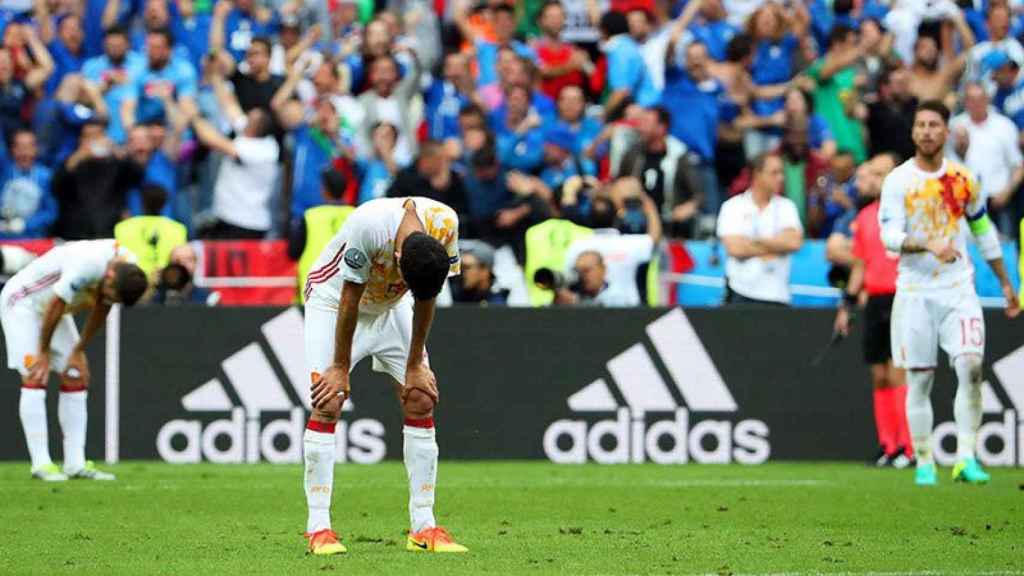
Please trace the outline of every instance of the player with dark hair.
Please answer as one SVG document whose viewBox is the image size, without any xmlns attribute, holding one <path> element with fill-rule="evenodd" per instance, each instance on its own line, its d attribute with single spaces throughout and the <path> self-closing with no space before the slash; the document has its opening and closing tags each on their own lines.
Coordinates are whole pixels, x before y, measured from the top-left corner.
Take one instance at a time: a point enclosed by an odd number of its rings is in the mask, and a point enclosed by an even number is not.
<svg viewBox="0 0 1024 576">
<path fill-rule="evenodd" d="M 70 242 L 54 248 L 18 272 L 0 291 L 0 319 L 5 337 L 8 367 L 19 372 L 22 382 L 19 412 L 32 462 L 32 477 L 46 481 L 62 481 L 72 478 L 113 481 L 114 476 L 96 469 L 85 457 L 86 425 L 87 421 L 86 398 L 91 376 L 84 348 L 100 330 L 112 305 L 118 303 L 131 307 L 142 297 L 148 286 L 146 275 L 134 262 L 136 257 L 112 240 Z M 49 451 L 46 407 L 46 390 L 50 370 L 60 372 L 59 420 L 63 434 L 64 462 L 63 471 L 51 461 Z M 91 310 L 81 338 L 72 315 L 83 310 Z"/>
<path fill-rule="evenodd" d="M 443 203 L 419 197 L 378 199 L 367 202 L 353 212 L 320 255 L 306 282 L 305 346 L 312 383 L 312 412 L 304 437 L 305 487 L 308 508 L 307 537 L 310 552 L 319 556 L 346 552 L 331 526 L 330 511 L 335 455 L 335 426 L 350 391 L 349 372 L 362 358 L 373 356 L 373 369 L 392 376 L 404 416 L 404 459 L 410 486 L 409 512 L 411 525 L 406 547 L 411 551 L 442 552 L 466 552 L 466 548 L 454 542 L 448 532 L 435 524 L 433 509 L 438 453 L 432 412 L 438 400 L 437 381 L 429 366 L 425 345 L 434 314 L 435 300 L 448 277 L 460 273 L 457 212 Z"/>
<path fill-rule="evenodd" d="M 1010 319 L 1020 314 L 1020 305 L 1006 270 L 997 233 L 986 212 L 986 200 L 969 169 L 943 157 L 948 133 L 949 110 L 938 101 L 927 101 L 918 106 L 913 119 L 912 137 L 916 155 L 892 171 L 884 180 L 878 216 L 884 248 L 900 254 L 896 294 L 892 309 L 891 336 L 893 364 L 907 370 L 906 415 L 917 460 L 915 483 L 930 486 L 938 481 L 932 454 L 933 413 L 930 396 L 940 347 L 946 352 L 958 382 L 953 408 L 957 431 L 957 461 L 952 479 L 978 485 L 989 482 L 989 477 L 974 456 L 982 414 L 982 361 L 985 344 L 984 318 L 974 284 L 974 269 L 966 252 L 965 227 L 974 235 L 981 253 L 1000 282 Z"/>
</svg>

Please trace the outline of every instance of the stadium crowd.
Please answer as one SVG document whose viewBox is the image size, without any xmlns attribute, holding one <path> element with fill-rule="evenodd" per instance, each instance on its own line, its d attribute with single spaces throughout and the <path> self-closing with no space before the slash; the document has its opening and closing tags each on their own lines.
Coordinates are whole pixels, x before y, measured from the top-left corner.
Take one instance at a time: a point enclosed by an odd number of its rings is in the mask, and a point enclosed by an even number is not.
<svg viewBox="0 0 1024 576">
<path fill-rule="evenodd" d="M 761 187 L 787 201 L 769 226 L 801 233 L 775 242 L 786 255 L 804 238 L 847 236 L 863 197 L 858 165 L 886 153 L 897 163 L 913 154 L 909 127 L 916 102 L 938 98 L 960 112 L 953 121 L 949 154 L 975 171 L 1003 236 L 1016 238 L 1024 208 L 1020 144 L 1024 119 L 1024 46 L 1024 3 L 1004 0 L 604 0 L 286 0 L 0 0 L 0 239 L 55 237 L 70 240 L 110 237 L 131 218 L 160 218 L 163 239 L 288 239 L 294 259 L 310 261 L 351 207 L 379 197 L 421 195 L 445 202 L 458 211 L 466 247 L 463 282 L 452 291 L 456 301 L 503 303 L 507 294 L 494 284 L 495 250 L 506 250 L 527 273 L 552 270 L 531 260 L 530 243 L 547 251 L 586 230 L 600 231 L 554 274 L 539 279 L 556 303 L 639 304 L 637 269 L 661 239 L 730 236 L 729 254 L 742 254 L 742 206 L 721 210 L 726 201 Z M 149 273 L 179 260 L 180 272 L 195 258 L 168 245 Z M 737 284 L 760 282 L 749 264 Z M 617 276 L 631 289 L 602 290 Z"/>
</svg>

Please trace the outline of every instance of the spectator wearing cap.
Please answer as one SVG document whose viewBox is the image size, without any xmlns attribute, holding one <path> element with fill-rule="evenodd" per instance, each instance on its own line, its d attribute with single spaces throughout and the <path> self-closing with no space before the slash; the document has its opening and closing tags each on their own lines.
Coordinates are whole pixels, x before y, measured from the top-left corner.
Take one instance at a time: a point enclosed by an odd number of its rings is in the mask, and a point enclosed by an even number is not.
<svg viewBox="0 0 1024 576">
<path fill-rule="evenodd" d="M 915 152 L 913 143 L 910 136 L 913 122 L 913 113 L 919 103 L 910 91 L 909 72 L 900 66 L 884 70 L 879 80 L 877 100 L 869 104 L 866 125 L 868 133 L 868 143 L 872 156 L 885 153 L 890 153 L 904 159 L 910 159 Z"/>
<path fill-rule="evenodd" d="M 551 98 L 556 99 L 564 88 L 570 86 L 583 87 L 584 74 L 594 73 L 594 66 L 586 52 L 560 38 L 565 27 L 566 15 L 561 3 L 555 0 L 547 0 L 540 9 L 538 20 L 541 36 L 533 42 L 532 47 L 537 55 L 538 67 L 541 77 L 541 91 Z"/>
<path fill-rule="evenodd" d="M 1016 219 L 1012 213 L 1004 213 L 1024 178 L 1024 161 L 1020 150 L 1018 129 L 1013 122 L 990 106 L 989 98 L 983 86 L 977 83 L 970 83 L 965 87 L 964 100 L 965 111 L 950 120 L 949 127 L 951 136 L 947 143 L 948 152 L 970 169 L 979 183 L 983 197 L 990 202 L 995 221 L 1001 230 L 1009 231 L 1015 228 Z"/>
<path fill-rule="evenodd" d="M 556 126 L 544 132 L 543 143 L 544 166 L 540 173 L 540 178 L 555 194 L 560 189 L 565 181 L 574 176 L 596 176 L 596 170 L 591 160 L 581 157 L 575 152 L 576 146 L 575 135 L 565 127 Z"/>
<path fill-rule="evenodd" d="M 214 7 L 212 23 L 211 22 L 210 50 L 215 51 L 226 50 L 236 62 L 243 60 L 253 40 L 259 37 L 273 37 L 278 31 L 280 24 L 280 17 L 278 13 L 268 8 L 259 6 L 255 0 L 219 0 Z"/>
<path fill-rule="evenodd" d="M 508 169 L 532 172 L 540 168 L 543 161 L 544 151 L 543 143 L 544 135 L 541 116 L 531 107 L 529 90 L 521 86 L 512 86 L 507 91 L 504 111 L 498 110 L 491 118 L 496 137 L 498 159 L 502 165 Z"/>
<path fill-rule="evenodd" d="M 721 199 L 715 164 L 715 154 L 718 138 L 719 122 L 724 119 L 723 110 L 727 103 L 723 97 L 724 89 L 720 81 L 711 76 L 706 46 L 699 42 L 692 42 L 686 49 L 685 68 L 675 61 L 667 69 L 666 88 L 662 97 L 661 106 L 668 110 L 677 110 L 686 112 L 672 115 L 669 133 L 685 145 L 693 155 L 693 166 L 699 176 L 700 188 L 703 193 L 702 212 L 707 215 L 717 214 Z"/>
<path fill-rule="evenodd" d="M 35 134 L 27 129 L 20 129 L 12 134 L 11 143 L 11 161 L 7 161 L 0 165 L 0 238 L 38 238 L 47 236 L 57 217 L 57 204 L 51 192 L 52 170 L 38 162 L 38 148 Z"/>
<path fill-rule="evenodd" d="M 641 184 L 647 196 L 651 198 L 661 219 L 663 229 L 671 237 L 692 237 L 694 233 L 693 224 L 700 211 L 703 197 L 699 179 L 687 157 L 687 148 L 681 141 L 669 134 L 672 114 L 665 108 L 660 106 L 644 111 L 638 122 L 638 139 L 624 154 L 615 177 L 632 176 Z"/>
<path fill-rule="evenodd" d="M 988 35 L 988 39 L 969 48 L 967 52 L 967 62 L 968 68 L 965 76 L 967 81 L 981 81 L 987 84 L 995 67 L 986 63 L 986 58 L 993 52 L 1001 52 L 1020 67 L 1024 65 L 1024 48 L 1018 40 L 1010 35 L 1011 13 L 1009 6 L 1004 3 L 991 3 L 989 7 L 986 22 L 986 28 Z"/>
<path fill-rule="evenodd" d="M 478 305 L 485 306 L 489 305 L 502 306 L 507 304 L 509 290 L 499 288 L 496 284 L 496 278 L 493 271 L 495 251 L 489 244 L 476 240 L 462 240 L 460 246 L 461 274 L 448 280 L 453 302 L 457 304 Z"/>
<path fill-rule="evenodd" d="M 606 118 L 613 119 L 621 117 L 629 104 L 633 103 L 643 106 L 650 106 L 657 102 L 659 94 L 646 67 L 638 44 L 628 33 L 628 22 L 623 14 L 616 12 L 607 12 L 601 17 L 600 28 L 604 44 L 603 49 L 607 58 L 607 85 L 610 93 L 605 103 Z"/>
<path fill-rule="evenodd" d="M 111 111 L 108 131 L 112 140 L 120 144 L 124 142 L 126 135 L 122 125 L 121 111 L 124 100 L 129 97 L 133 75 L 145 66 L 145 60 L 141 55 L 130 49 L 127 32 L 123 27 L 115 26 L 106 31 L 103 42 L 103 54 L 89 59 L 83 64 L 82 73 L 83 77 L 99 87 L 108 110 Z"/>
<path fill-rule="evenodd" d="M 398 136 L 398 132 L 395 126 L 386 122 L 382 122 L 373 127 L 371 134 L 373 149 L 373 156 L 359 160 L 358 167 L 361 181 L 357 203 L 361 204 L 374 199 L 384 197 L 400 167 L 395 158 L 395 152 Z"/>
<path fill-rule="evenodd" d="M 149 31 L 146 42 L 146 64 L 133 79 L 127 94 L 123 101 L 121 110 L 123 130 L 127 131 L 138 122 L 163 119 L 166 113 L 164 101 L 170 97 L 187 110 L 194 109 L 197 90 L 196 71 L 188 61 L 172 56 L 173 39 L 168 29 Z"/>
<path fill-rule="evenodd" d="M 509 48 L 521 57 L 536 61 L 536 55 L 530 47 L 515 38 L 516 22 L 515 10 L 511 4 L 501 3 L 490 8 L 491 20 L 494 36 L 493 40 L 484 39 L 470 23 L 463 7 L 457 8 L 454 16 L 456 23 L 464 37 L 473 44 L 477 63 L 477 83 L 479 87 L 497 83 L 498 79 L 497 67 L 499 50 Z"/>
</svg>

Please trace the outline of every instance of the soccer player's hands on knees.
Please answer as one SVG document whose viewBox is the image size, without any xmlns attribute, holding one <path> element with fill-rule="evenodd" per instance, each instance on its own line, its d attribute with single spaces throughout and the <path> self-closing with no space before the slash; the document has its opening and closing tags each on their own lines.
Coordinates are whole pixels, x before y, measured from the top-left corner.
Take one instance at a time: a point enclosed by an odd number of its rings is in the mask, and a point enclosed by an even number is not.
<svg viewBox="0 0 1024 576">
<path fill-rule="evenodd" d="M 77 382 L 81 382 L 87 387 L 90 380 L 90 373 L 88 365 L 88 361 L 84 351 L 76 350 L 70 356 L 65 369 L 62 375 L 66 380 Z"/>
<path fill-rule="evenodd" d="M 331 365 L 324 373 L 319 380 L 313 383 L 311 387 L 312 392 L 311 401 L 312 405 L 317 408 L 323 408 L 334 398 L 340 395 L 343 400 L 348 398 L 350 393 L 349 375 L 347 370 L 337 365 Z"/>
<path fill-rule="evenodd" d="M 1006 301 L 1005 313 L 1007 317 L 1013 319 L 1020 315 L 1021 311 L 1021 305 L 1017 294 L 1011 285 L 1007 284 L 1002 287 L 1003 294 Z"/>
<path fill-rule="evenodd" d="M 25 384 L 36 387 L 45 387 L 47 382 L 50 366 L 50 360 L 48 354 L 39 354 L 35 359 L 34 363 L 29 368 L 29 373 Z"/>
<path fill-rule="evenodd" d="M 931 240 L 927 243 L 926 247 L 940 262 L 949 263 L 956 261 L 960 256 L 959 251 L 954 247 L 952 242 L 946 239 L 941 239 L 937 238 Z"/>
<path fill-rule="evenodd" d="M 429 396 L 436 405 L 439 399 L 435 374 L 431 370 L 426 364 L 419 364 L 419 365 L 407 367 L 406 374 L 405 384 L 402 391 L 402 400 L 405 402 L 412 390 L 417 390 Z"/>
</svg>

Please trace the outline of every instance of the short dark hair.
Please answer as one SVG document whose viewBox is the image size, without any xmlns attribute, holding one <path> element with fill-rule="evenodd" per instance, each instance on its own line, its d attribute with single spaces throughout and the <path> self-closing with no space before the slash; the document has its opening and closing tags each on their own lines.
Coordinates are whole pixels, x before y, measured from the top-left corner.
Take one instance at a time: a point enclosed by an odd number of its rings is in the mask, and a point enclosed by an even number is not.
<svg viewBox="0 0 1024 576">
<path fill-rule="evenodd" d="M 495 15 L 499 13 L 507 13 L 514 17 L 515 17 L 515 11 L 514 7 L 506 3 L 502 3 L 492 8 L 492 13 Z"/>
<path fill-rule="evenodd" d="M 556 7 L 565 12 L 564 8 L 559 0 L 548 0 L 543 3 L 541 7 L 537 13 L 538 18 L 543 17 L 547 10 Z"/>
<path fill-rule="evenodd" d="M 251 40 L 250 46 L 258 44 L 263 46 L 266 50 L 268 57 L 272 52 L 272 43 L 268 37 L 262 36 L 257 36 Z"/>
<path fill-rule="evenodd" d="M 421 301 L 434 299 L 440 292 L 447 278 L 451 263 L 444 247 L 438 240 L 422 232 L 415 232 L 406 238 L 402 245 L 401 254 L 399 265 L 403 278 L 414 298 Z"/>
<path fill-rule="evenodd" d="M 148 280 L 144 272 L 136 264 L 124 262 L 115 265 L 114 272 L 114 286 L 119 296 L 121 302 L 125 307 L 130 307 L 137 303 L 148 288 Z"/>
<path fill-rule="evenodd" d="M 459 112 L 459 116 L 478 116 L 486 120 L 487 115 L 483 108 L 479 105 L 475 103 L 469 103 L 461 108 Z"/>
<path fill-rule="evenodd" d="M 127 39 L 129 35 L 127 27 L 120 24 L 116 24 L 111 26 L 104 31 L 104 37 L 117 36 L 121 36 Z"/>
<path fill-rule="evenodd" d="M 750 35 L 742 33 L 734 36 L 727 44 L 725 52 L 725 59 L 729 62 L 739 62 L 751 54 L 754 48 L 754 42 Z"/>
<path fill-rule="evenodd" d="M 670 127 L 672 117 L 671 113 L 666 107 L 661 105 L 658 105 L 651 108 L 651 111 L 655 113 L 658 119 L 659 124 L 666 127 Z"/>
<path fill-rule="evenodd" d="M 168 199 L 168 193 L 166 189 L 158 184 L 152 183 L 147 183 L 142 188 L 140 193 L 143 211 L 144 215 L 153 216 L 160 215 L 165 206 Z"/>
<path fill-rule="evenodd" d="M 251 115 L 254 111 L 256 114 L 249 118 L 249 122 L 254 123 L 253 130 L 254 128 L 255 137 L 260 138 L 270 135 L 274 129 L 273 119 L 268 110 L 262 107 L 258 107 L 250 111 Z"/>
<path fill-rule="evenodd" d="M 827 45 L 828 49 L 830 49 L 839 43 L 845 41 L 848 36 L 855 32 L 852 28 L 844 24 L 838 24 L 833 27 L 832 31 L 828 34 Z"/>
<path fill-rule="evenodd" d="M 626 18 L 622 13 L 614 11 L 610 11 L 601 16 L 599 26 L 600 30 L 609 37 L 613 37 L 617 35 L 628 33 L 628 23 Z"/>
<path fill-rule="evenodd" d="M 917 114 L 923 111 L 930 111 L 939 115 L 943 120 L 944 124 L 948 124 L 950 117 L 950 113 L 949 108 L 940 101 L 936 100 L 926 100 L 926 101 L 919 103 L 914 112 L 914 118 L 916 121 Z"/>
<path fill-rule="evenodd" d="M 172 33 L 169 28 L 165 27 L 159 27 L 148 31 L 147 36 L 153 35 L 157 35 L 163 37 L 169 46 L 174 46 L 174 38 Z"/>
<path fill-rule="evenodd" d="M 348 186 L 348 180 L 345 174 L 334 168 L 326 168 L 321 173 L 321 183 L 328 196 L 334 199 L 339 200 L 343 198 Z"/>
</svg>

